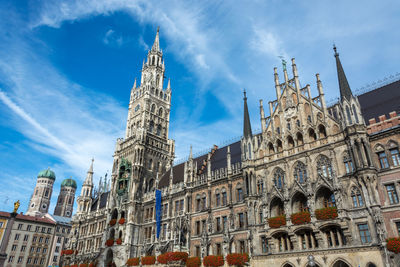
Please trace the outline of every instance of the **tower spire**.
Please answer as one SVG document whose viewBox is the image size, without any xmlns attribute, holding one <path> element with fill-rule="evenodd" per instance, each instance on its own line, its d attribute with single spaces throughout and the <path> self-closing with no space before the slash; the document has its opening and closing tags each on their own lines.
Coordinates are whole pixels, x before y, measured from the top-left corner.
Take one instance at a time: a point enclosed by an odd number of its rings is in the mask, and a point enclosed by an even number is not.
<svg viewBox="0 0 400 267">
<path fill-rule="evenodd" d="M 91 185 L 93 184 L 93 166 L 94 158 L 92 158 L 91 163 L 91 164 L 87 173 L 87 176 L 84 182 L 84 184 Z"/>
<path fill-rule="evenodd" d="M 252 137 L 251 123 L 250 122 L 248 108 L 247 103 L 247 99 L 246 92 L 244 89 L 244 99 L 243 97 L 244 103 L 244 120 L 243 131 L 243 135 L 245 138 Z"/>
<path fill-rule="evenodd" d="M 333 49 L 335 53 L 334 54 L 334 55 L 336 59 L 337 72 L 338 76 L 338 80 L 341 98 L 341 100 L 346 99 L 346 100 L 350 100 L 350 99 L 353 95 L 348 82 L 342 66 L 336 46 L 334 44 Z"/>
<path fill-rule="evenodd" d="M 160 51 L 159 40 L 159 28 L 158 26 L 156 35 L 155 40 L 152 47 L 152 51 Z"/>
</svg>

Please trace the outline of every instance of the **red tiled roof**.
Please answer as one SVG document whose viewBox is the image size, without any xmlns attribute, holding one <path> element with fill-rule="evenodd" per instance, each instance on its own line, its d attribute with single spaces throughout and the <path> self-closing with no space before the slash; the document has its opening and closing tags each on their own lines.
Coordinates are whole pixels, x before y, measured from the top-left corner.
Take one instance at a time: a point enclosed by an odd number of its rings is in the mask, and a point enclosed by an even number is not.
<svg viewBox="0 0 400 267">
<path fill-rule="evenodd" d="M 16 219 L 18 220 L 22 220 L 35 222 L 39 222 L 44 223 L 51 224 L 55 225 L 56 223 L 52 220 L 48 218 L 43 217 L 39 217 L 27 215 L 20 213 L 21 214 L 17 214 Z M 5 217 L 11 217 L 11 213 L 7 212 L 0 211 L 0 216 Z"/>
</svg>

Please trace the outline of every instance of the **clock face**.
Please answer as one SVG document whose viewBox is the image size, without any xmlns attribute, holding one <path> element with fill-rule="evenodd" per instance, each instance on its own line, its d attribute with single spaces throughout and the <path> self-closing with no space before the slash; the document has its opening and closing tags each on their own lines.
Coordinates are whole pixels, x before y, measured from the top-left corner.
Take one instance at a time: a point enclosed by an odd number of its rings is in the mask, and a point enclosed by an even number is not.
<svg viewBox="0 0 400 267">
<path fill-rule="evenodd" d="M 140 105 L 138 104 L 135 108 L 135 112 L 139 110 L 140 109 Z"/>
</svg>

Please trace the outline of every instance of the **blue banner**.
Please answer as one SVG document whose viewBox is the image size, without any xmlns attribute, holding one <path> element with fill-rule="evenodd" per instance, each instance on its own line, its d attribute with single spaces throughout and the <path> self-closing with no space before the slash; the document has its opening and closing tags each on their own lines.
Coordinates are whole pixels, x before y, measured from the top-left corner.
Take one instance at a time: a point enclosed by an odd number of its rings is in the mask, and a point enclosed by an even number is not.
<svg viewBox="0 0 400 267">
<path fill-rule="evenodd" d="M 156 236 L 158 240 L 160 234 L 161 228 L 161 191 L 157 189 L 155 191 L 155 203 L 156 219 L 156 223 L 157 229 Z"/>
</svg>

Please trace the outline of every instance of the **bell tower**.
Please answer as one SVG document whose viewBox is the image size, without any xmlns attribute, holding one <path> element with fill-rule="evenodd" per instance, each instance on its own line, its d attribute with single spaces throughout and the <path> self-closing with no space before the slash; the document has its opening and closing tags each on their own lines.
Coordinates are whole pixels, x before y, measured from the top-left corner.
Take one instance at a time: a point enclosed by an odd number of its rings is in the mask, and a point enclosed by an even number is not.
<svg viewBox="0 0 400 267">
<path fill-rule="evenodd" d="M 159 29 L 157 29 L 155 40 L 142 65 L 140 84 L 135 81 L 130 93 L 130 97 L 125 139 L 121 138 L 117 140 L 114 156 L 109 208 L 113 211 L 112 216 L 118 218 L 124 217 L 128 222 L 120 227 L 126 227 L 124 240 L 131 242 L 130 256 L 139 256 L 139 231 L 142 220 L 141 212 L 142 208 L 141 200 L 147 194 L 154 194 L 157 177 L 162 175 L 170 167 L 174 157 L 174 141 L 168 138 L 171 101 L 171 84 L 169 79 L 166 88 L 164 84 L 165 65 L 159 41 Z"/>
<path fill-rule="evenodd" d="M 37 179 L 37 183 L 35 187 L 34 192 L 31 198 L 27 213 L 29 215 L 35 216 L 48 213 L 53 187 L 54 182 L 56 177 L 54 172 L 49 168 L 40 172 L 39 173 Z"/>
</svg>

